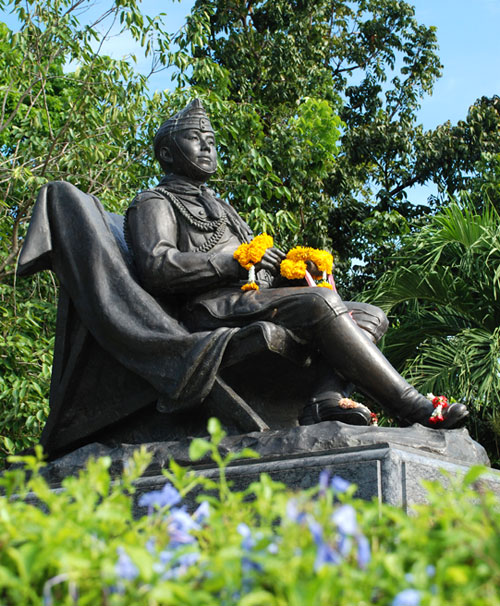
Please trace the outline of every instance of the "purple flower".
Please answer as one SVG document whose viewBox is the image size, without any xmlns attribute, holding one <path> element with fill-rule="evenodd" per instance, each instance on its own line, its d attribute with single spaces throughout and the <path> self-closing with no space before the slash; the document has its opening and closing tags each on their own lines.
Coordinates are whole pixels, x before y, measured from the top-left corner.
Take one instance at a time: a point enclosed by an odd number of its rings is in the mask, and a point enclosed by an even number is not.
<svg viewBox="0 0 500 606">
<path fill-rule="evenodd" d="M 138 503 L 140 507 L 148 507 L 151 509 L 155 506 L 161 508 L 166 506 L 171 507 L 177 504 L 181 501 L 181 497 L 178 491 L 171 484 L 167 482 L 162 490 L 152 491 L 141 496 Z"/>
<path fill-rule="evenodd" d="M 341 561 L 341 557 L 328 543 L 322 542 L 318 547 L 316 558 L 314 566 L 314 570 L 317 571 L 325 564 L 331 564 L 338 565 Z"/>
<path fill-rule="evenodd" d="M 321 546 L 323 543 L 323 530 L 321 525 L 317 521 L 312 518 L 308 518 L 308 524 L 310 531 L 317 546 Z"/>
<path fill-rule="evenodd" d="M 351 505 L 343 505 L 337 509 L 332 516 L 332 520 L 336 525 L 339 531 L 343 534 L 348 535 L 352 535 L 356 534 L 357 528 L 356 517 L 356 513 L 354 509 Z"/>
<path fill-rule="evenodd" d="M 435 566 L 431 565 L 429 565 L 426 567 L 426 571 L 427 575 L 431 578 L 435 576 L 436 570 Z"/>
<path fill-rule="evenodd" d="M 247 524 L 243 523 L 239 523 L 237 527 L 237 532 L 242 536 L 245 538 L 251 535 L 251 531 Z"/>
<path fill-rule="evenodd" d="M 274 555 L 278 553 L 279 549 L 278 544 L 275 542 L 271 542 L 267 547 L 268 554 L 269 553 Z"/>
<path fill-rule="evenodd" d="M 333 491 L 339 493 L 345 493 L 351 485 L 351 483 L 347 481 L 343 478 L 341 476 L 335 475 L 332 479 L 330 484 Z"/>
<path fill-rule="evenodd" d="M 167 549 L 160 552 L 159 557 L 160 563 L 163 565 L 170 563 L 174 556 L 174 552 L 170 550 Z"/>
<path fill-rule="evenodd" d="M 178 559 L 178 563 L 180 566 L 188 568 L 198 562 L 200 555 L 198 552 L 188 552 L 180 555 Z"/>
<path fill-rule="evenodd" d="M 286 515 L 288 519 L 299 524 L 303 522 L 306 518 L 306 514 L 298 509 L 297 500 L 292 498 L 287 502 L 286 509 Z"/>
<path fill-rule="evenodd" d="M 193 520 L 198 524 L 200 524 L 207 520 L 210 515 L 210 507 L 208 501 L 203 501 L 196 510 L 193 514 Z"/>
<path fill-rule="evenodd" d="M 396 595 L 392 603 L 392 606 L 419 606 L 421 598 L 420 596 L 420 592 L 414 589 L 405 589 Z"/>
<path fill-rule="evenodd" d="M 242 540 L 241 544 L 242 548 L 248 551 L 252 549 L 255 545 L 255 541 L 252 536 L 250 528 L 244 523 L 240 523 L 237 528 L 238 533 L 242 536 Z"/>
<path fill-rule="evenodd" d="M 139 571 L 128 555 L 122 547 L 118 547 L 117 550 L 119 556 L 118 561 L 115 566 L 115 571 L 117 575 L 123 579 L 128 580 L 133 580 L 139 575 Z"/>
<path fill-rule="evenodd" d="M 52 587 L 59 584 L 68 581 L 68 590 L 73 601 L 73 603 L 77 603 L 78 599 L 78 594 L 74 582 L 70 581 L 68 574 L 63 573 L 55 576 L 51 578 L 44 584 L 43 591 L 43 606 L 53 606 L 54 603 L 52 593 Z"/>
<path fill-rule="evenodd" d="M 165 571 L 161 578 L 165 580 L 177 579 L 184 575 L 188 570 L 192 566 L 199 560 L 199 553 L 195 552 L 190 552 L 181 555 L 177 560 L 175 566 Z"/>
<path fill-rule="evenodd" d="M 244 572 L 246 573 L 254 570 L 255 571 L 260 572 L 263 570 L 262 565 L 258 563 L 247 557 L 243 557 L 241 561 L 243 573 Z"/>
<path fill-rule="evenodd" d="M 199 529 L 199 526 L 187 512 L 182 508 L 180 509 L 173 509 L 167 521 L 168 530 L 170 535 L 170 547 L 176 548 L 175 547 L 192 543 L 196 541 L 195 537 L 191 536 L 190 532 L 193 530 Z"/>
<path fill-rule="evenodd" d="M 198 552 L 189 552 L 176 556 L 176 552 L 168 549 L 163 551 L 159 555 L 159 562 L 156 562 L 153 566 L 154 571 L 162 575 L 162 580 L 176 579 L 186 573 L 189 568 L 198 561 L 200 556 Z"/>
<path fill-rule="evenodd" d="M 366 568 L 371 559 L 371 551 L 369 542 L 367 538 L 362 534 L 358 534 L 358 536 L 356 537 L 358 549 L 357 556 L 358 566 L 362 569 Z"/>
<path fill-rule="evenodd" d="M 351 551 L 352 541 L 350 537 L 346 535 L 341 533 L 337 546 L 340 554 L 343 558 L 347 557 Z"/>
<path fill-rule="evenodd" d="M 310 531 L 317 546 L 317 552 L 314 567 L 316 571 L 324 565 L 327 564 L 336 564 L 340 563 L 341 557 L 337 551 L 329 544 L 323 540 L 323 530 L 321 525 L 313 518 L 309 516 L 308 520 L 308 524 Z"/>
<path fill-rule="evenodd" d="M 237 531 L 242 537 L 241 546 L 246 552 L 250 552 L 255 546 L 256 542 L 248 525 L 244 523 L 240 523 L 237 527 Z M 256 571 L 258 572 L 262 571 L 262 566 L 247 556 L 243 556 L 241 560 L 241 565 L 243 573 L 248 573 L 252 571 Z M 250 582 L 250 579 L 243 578 L 243 583 Z"/>
<path fill-rule="evenodd" d="M 325 469 L 320 472 L 319 481 L 320 494 L 324 494 L 326 491 L 328 487 L 330 475 L 330 472 Z"/>
</svg>

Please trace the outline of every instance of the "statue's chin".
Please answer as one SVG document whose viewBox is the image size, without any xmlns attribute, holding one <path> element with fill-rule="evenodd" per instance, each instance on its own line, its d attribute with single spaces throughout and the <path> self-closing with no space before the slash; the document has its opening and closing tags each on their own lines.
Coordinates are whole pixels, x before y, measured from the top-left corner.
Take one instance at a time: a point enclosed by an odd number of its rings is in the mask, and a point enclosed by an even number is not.
<svg viewBox="0 0 500 606">
<path fill-rule="evenodd" d="M 217 168 L 216 166 L 212 168 L 206 167 L 201 167 L 197 165 L 190 163 L 189 165 L 185 165 L 182 172 L 184 175 L 192 179 L 203 182 L 207 180 L 215 174 Z"/>
</svg>

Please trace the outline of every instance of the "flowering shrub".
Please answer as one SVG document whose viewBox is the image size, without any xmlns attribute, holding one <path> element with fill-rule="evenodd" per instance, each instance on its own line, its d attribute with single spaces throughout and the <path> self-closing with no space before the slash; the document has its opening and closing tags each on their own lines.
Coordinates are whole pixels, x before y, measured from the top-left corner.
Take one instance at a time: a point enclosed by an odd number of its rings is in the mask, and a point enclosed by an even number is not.
<svg viewBox="0 0 500 606">
<path fill-rule="evenodd" d="M 377 603 L 382 606 L 495 605 L 500 604 L 500 515 L 498 498 L 486 491 L 473 488 L 482 468 L 473 468 L 461 482 L 451 480 L 452 487 L 445 490 L 441 485 L 428 483 L 429 504 L 417 507 L 410 517 L 396 507 L 354 499 L 355 487 L 338 477 L 322 471 L 316 488 L 295 493 L 264 475 L 243 492 L 232 491 L 224 470 L 234 458 L 255 456 L 248 450 L 222 458 L 217 447 L 223 435 L 218 422 L 210 420 L 211 440 L 194 439 L 190 455 L 195 461 L 209 452 L 221 471 L 216 483 L 172 462 L 165 472 L 166 482 L 162 489 L 140 496 L 138 504 L 145 514 L 134 520 L 132 513 L 134 482 L 148 466 L 149 456 L 144 449 L 136 452 L 120 478 L 111 480 L 108 457 L 90 462 L 84 472 L 64 480 L 63 491 L 53 493 L 39 473 L 41 456 L 23 457 L 26 468 L 8 471 L 0 480 L 5 496 L 0 498 L 0 604 L 7 606 L 143 606 L 178 605 L 265 606 L 359 606 Z M 193 489 L 199 492 L 197 507 L 191 512 L 182 504 Z M 23 500 L 30 490 L 42 504 L 41 508 Z"/>
</svg>

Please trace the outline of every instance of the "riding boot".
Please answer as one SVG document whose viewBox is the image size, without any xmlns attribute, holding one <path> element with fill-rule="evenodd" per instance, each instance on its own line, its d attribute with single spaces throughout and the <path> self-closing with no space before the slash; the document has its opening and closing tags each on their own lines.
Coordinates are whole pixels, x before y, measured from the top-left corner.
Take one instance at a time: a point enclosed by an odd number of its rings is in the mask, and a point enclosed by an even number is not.
<svg viewBox="0 0 500 606">
<path fill-rule="evenodd" d="M 370 425 L 372 418 L 371 411 L 365 406 L 349 398 L 354 388 L 353 384 L 346 381 L 339 375 L 331 370 L 323 361 L 319 361 L 319 377 L 315 394 L 304 408 L 299 419 L 299 425 L 311 425 L 323 421 L 339 421 L 353 425 Z"/>
<path fill-rule="evenodd" d="M 317 335 L 317 342 L 324 359 L 330 367 L 347 381 L 353 382 L 357 389 L 380 404 L 390 415 L 407 424 L 418 422 L 426 426 L 440 429 L 457 427 L 463 424 L 468 414 L 467 408 L 463 404 L 453 403 L 444 412 L 444 420 L 436 424 L 430 421 L 434 408 L 431 402 L 413 387 L 398 373 L 372 341 L 356 325 L 347 313 L 329 318 L 318 326 Z"/>
</svg>

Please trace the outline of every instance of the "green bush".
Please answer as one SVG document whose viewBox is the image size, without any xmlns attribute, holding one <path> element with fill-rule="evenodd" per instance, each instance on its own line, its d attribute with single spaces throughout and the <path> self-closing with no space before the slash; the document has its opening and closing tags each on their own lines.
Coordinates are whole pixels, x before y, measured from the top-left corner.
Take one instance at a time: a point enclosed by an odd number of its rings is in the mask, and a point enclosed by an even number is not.
<svg viewBox="0 0 500 606">
<path fill-rule="evenodd" d="M 144 450 L 137 451 L 120 478 L 112 480 L 109 473 L 110 459 L 92 461 L 78 477 L 65 478 L 62 492 L 52 492 L 40 474 L 40 455 L 22 458 L 26 468 L 9 470 L 0 480 L 5 494 L 0 501 L 0 601 L 2 605 L 154 606 L 158 605 L 296 606 L 369 605 L 496 605 L 500 603 L 500 503 L 492 493 L 474 488 L 482 469 L 473 468 L 461 482 L 453 481 L 447 490 L 438 483 L 427 483 L 430 504 L 416 507 L 411 517 L 396 507 L 354 499 L 355 487 L 323 471 L 317 488 L 294 493 L 265 475 L 243 492 L 231 491 L 224 469 L 233 458 L 253 456 L 250 450 L 222 459 L 216 447 L 223 435 L 216 420 L 210 421 L 211 441 L 193 440 L 190 454 L 195 460 L 209 452 L 220 468 L 219 482 L 207 480 L 171 461 L 164 489 L 140 496 L 139 503 L 146 511 L 138 520 L 132 517 L 134 482 L 148 466 L 149 456 Z M 184 497 L 195 488 L 198 492 L 199 508 L 191 514 L 181 505 Z M 43 506 L 32 505 L 24 500 L 30 491 Z"/>
<path fill-rule="evenodd" d="M 49 407 L 48 397 L 50 382 L 54 342 L 54 329 L 56 310 L 54 290 L 49 275 L 27 279 L 20 285 L 0 284 L 0 341 L 2 345 L 0 353 L 0 470 L 4 467 L 5 456 L 32 447 L 39 440 L 42 427 L 48 415 Z"/>
</svg>

